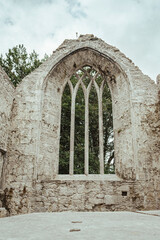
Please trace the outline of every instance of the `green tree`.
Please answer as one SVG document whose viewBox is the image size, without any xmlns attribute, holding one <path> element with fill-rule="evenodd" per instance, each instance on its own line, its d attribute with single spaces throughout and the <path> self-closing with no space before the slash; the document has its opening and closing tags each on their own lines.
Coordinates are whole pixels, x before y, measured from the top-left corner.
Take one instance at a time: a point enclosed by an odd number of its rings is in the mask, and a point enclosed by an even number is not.
<svg viewBox="0 0 160 240">
<path fill-rule="evenodd" d="M 69 158 L 70 140 L 70 117 L 71 113 L 70 111 L 71 101 L 71 97 L 69 85 L 67 84 L 64 91 L 62 99 L 61 116 L 61 127 L 60 142 L 59 161 L 59 173 L 62 174 L 68 174 L 69 172 Z"/>
<path fill-rule="evenodd" d="M 15 46 L 11 50 L 10 48 L 6 54 L 5 53 L 5 58 L 2 54 L 0 57 L 0 64 L 11 80 L 15 87 L 25 76 L 26 76 L 30 73 L 35 69 L 40 66 L 40 64 L 48 58 L 48 57 L 46 54 L 42 60 L 41 61 L 38 57 L 38 55 L 34 50 L 29 54 L 28 54 L 26 49 L 23 44 Z"/>
<path fill-rule="evenodd" d="M 104 146 L 105 170 L 104 168 L 105 173 L 114 173 L 114 147 L 113 126 L 112 107 L 112 103 L 110 91 L 106 82 L 105 84 L 103 94 L 103 124 L 104 142 Z M 94 87 L 92 86 L 89 99 L 89 174 L 95 174 L 99 173 L 99 160 L 98 156 L 99 154 L 99 150 L 98 111 L 98 99 L 96 91 Z M 75 134 L 74 171 L 75 174 L 84 174 L 84 143 L 85 121 L 85 105 L 84 96 L 81 86 L 77 93 L 75 111 Z M 69 159 L 70 137 L 70 131 L 71 97 L 70 91 L 68 83 L 63 93 L 62 104 L 61 127 L 61 133 L 59 167 L 59 171 L 61 174 L 65 174 L 69 173 Z M 77 78 L 74 74 L 71 79 L 72 85 L 75 86 L 77 82 Z M 96 80 L 99 86 L 103 80 L 100 74 Z M 83 81 L 85 85 L 89 84 L 90 80 L 86 77 Z M 77 73 L 81 76 L 81 70 Z"/>
</svg>

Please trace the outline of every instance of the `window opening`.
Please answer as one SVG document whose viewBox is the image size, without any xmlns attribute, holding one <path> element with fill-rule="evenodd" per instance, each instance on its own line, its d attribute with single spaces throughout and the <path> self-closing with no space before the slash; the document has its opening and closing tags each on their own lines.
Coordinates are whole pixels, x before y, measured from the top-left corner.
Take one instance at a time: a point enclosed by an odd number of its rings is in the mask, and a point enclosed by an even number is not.
<svg viewBox="0 0 160 240">
<path fill-rule="evenodd" d="M 71 107 L 71 96 L 69 84 L 67 83 L 64 90 L 62 99 L 61 116 L 61 124 L 60 141 L 60 145 L 59 164 L 59 173 L 62 174 L 69 174 L 69 166 L 70 148 L 70 125 Z"/>
<path fill-rule="evenodd" d="M 112 106 L 111 94 L 108 86 L 106 82 L 104 83 L 103 98 L 103 122 L 104 142 L 104 173 L 115 173 L 115 169 L 114 152 L 114 142 L 113 125 Z"/>
<path fill-rule="evenodd" d="M 92 85 L 89 96 L 89 174 L 99 174 L 99 131 L 98 114 L 98 99 L 96 90 L 94 86 L 94 84 L 92 84 Z"/>
<path fill-rule="evenodd" d="M 75 111 L 75 131 L 74 150 L 74 174 L 84 174 L 84 150 L 85 142 L 84 138 L 85 130 L 85 102 L 83 90 L 81 86 L 80 86 L 77 92 L 76 98 Z"/>
<path fill-rule="evenodd" d="M 60 142 L 60 149 L 59 172 L 61 174 L 91 174 L 95 174 L 114 173 L 114 142 L 113 129 L 112 106 L 111 95 L 105 76 L 90 66 L 84 66 L 73 74 L 71 78 L 65 83 L 62 90 L 65 88 L 62 99 L 61 133 Z M 69 96 L 65 95 L 69 94 Z"/>
</svg>

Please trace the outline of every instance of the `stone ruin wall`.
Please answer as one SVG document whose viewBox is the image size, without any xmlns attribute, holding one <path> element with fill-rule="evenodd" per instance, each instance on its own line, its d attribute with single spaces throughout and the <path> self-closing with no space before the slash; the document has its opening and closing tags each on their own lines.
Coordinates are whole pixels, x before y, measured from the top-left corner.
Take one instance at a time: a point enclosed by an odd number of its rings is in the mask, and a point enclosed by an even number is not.
<svg viewBox="0 0 160 240">
<path fill-rule="evenodd" d="M 7 147 L 8 135 L 10 124 L 11 111 L 14 94 L 14 87 L 11 83 L 10 80 L 7 75 L 0 66 L 0 216 L 5 216 L 6 212 L 5 208 L 1 210 L 2 204 L 3 195 L 2 186 L 2 175 L 4 168 L 3 168 L 5 160 L 6 160 Z"/>
<path fill-rule="evenodd" d="M 11 84 L 10 80 L 7 75 L 2 69 L 0 66 L 0 188 L 1 186 L 1 181 L 3 164 L 3 160 L 5 156 L 7 149 L 8 133 L 10 125 L 11 110 L 12 106 L 14 90 L 14 86 Z"/>
<path fill-rule="evenodd" d="M 67 210 L 88 211 L 129 210 L 156 209 L 160 209 L 160 124 L 160 116 L 158 88 L 160 81 L 157 80 L 157 84 L 144 74 L 127 58 L 117 49 L 105 43 L 101 40 L 95 37 L 86 35 L 76 40 L 66 40 L 48 60 L 32 73 L 25 78 L 16 89 L 14 104 L 12 109 L 11 126 L 9 136 L 7 151 L 7 158 L 3 166 L 4 170 L 3 177 L 3 188 L 4 192 L 3 199 L 4 207 L 12 214 L 43 211 L 63 211 Z M 75 63 L 77 69 L 84 64 L 89 64 L 102 71 L 116 76 L 116 83 L 108 82 L 112 94 L 114 130 L 115 136 L 116 175 L 112 176 L 61 176 L 57 174 L 58 168 L 59 140 L 60 128 L 60 119 L 62 86 L 66 78 L 71 76 L 75 70 Z M 11 109 L 12 102 L 7 101 Z"/>
</svg>

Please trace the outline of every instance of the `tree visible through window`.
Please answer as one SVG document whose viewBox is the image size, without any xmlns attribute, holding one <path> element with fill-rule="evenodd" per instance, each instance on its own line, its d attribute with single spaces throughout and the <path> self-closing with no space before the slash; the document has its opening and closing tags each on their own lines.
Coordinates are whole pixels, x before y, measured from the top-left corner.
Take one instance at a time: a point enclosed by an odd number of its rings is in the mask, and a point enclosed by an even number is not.
<svg viewBox="0 0 160 240">
<path fill-rule="evenodd" d="M 114 144 L 113 127 L 112 104 L 110 91 L 105 76 L 90 66 L 85 66 L 80 69 L 67 81 L 63 87 L 61 119 L 60 145 L 59 164 L 59 174 L 93 174 L 114 173 L 115 166 L 114 159 Z"/>
</svg>

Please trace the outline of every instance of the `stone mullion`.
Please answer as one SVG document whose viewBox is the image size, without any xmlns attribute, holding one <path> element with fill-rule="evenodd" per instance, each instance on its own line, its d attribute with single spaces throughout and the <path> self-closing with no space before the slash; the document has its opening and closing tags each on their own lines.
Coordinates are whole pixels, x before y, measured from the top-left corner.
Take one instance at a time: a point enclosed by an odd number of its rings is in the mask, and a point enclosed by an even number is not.
<svg viewBox="0 0 160 240">
<path fill-rule="evenodd" d="M 99 148 L 100 154 L 99 152 L 100 160 L 100 174 L 104 174 L 104 148 L 103 133 L 103 98 L 102 100 L 103 92 L 103 87 L 101 87 L 99 93 L 100 93 L 99 96 L 99 104 L 98 102 L 99 108 Z"/>
<path fill-rule="evenodd" d="M 86 88 L 83 83 L 82 81 L 81 85 L 82 83 L 83 92 L 84 90 L 85 102 L 85 161 L 84 172 L 87 176 L 89 173 L 89 94 L 91 87 L 92 82 L 91 80 L 88 86 L 86 90 Z"/>
<path fill-rule="evenodd" d="M 88 94 L 86 94 L 85 99 L 85 174 L 88 175 L 89 171 L 89 111 L 88 106 L 89 108 Z"/>
<path fill-rule="evenodd" d="M 89 154 L 88 156 L 89 150 L 89 138 L 88 134 L 89 122 L 88 105 L 88 93 L 86 88 L 83 82 L 84 81 L 81 81 L 81 85 L 84 93 L 85 103 L 85 145 L 84 160 L 84 172 L 87 176 L 88 174 L 89 158 Z M 83 77 L 84 79 L 84 76 Z"/>
<path fill-rule="evenodd" d="M 103 141 L 103 116 L 102 101 L 102 97 L 103 91 L 102 84 L 100 89 L 98 86 L 98 85 L 94 79 L 94 86 L 95 86 L 98 98 L 98 103 L 99 121 L 98 119 L 99 123 L 99 154 L 100 170 L 100 174 L 104 174 L 104 152 L 103 148 L 104 150 Z"/>
</svg>

